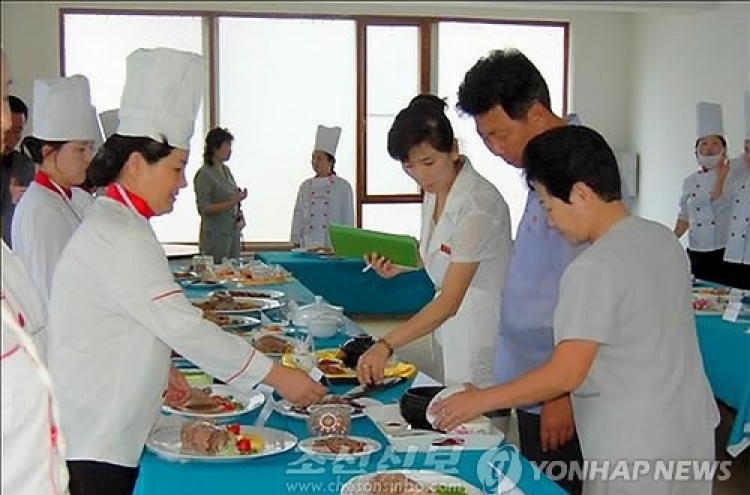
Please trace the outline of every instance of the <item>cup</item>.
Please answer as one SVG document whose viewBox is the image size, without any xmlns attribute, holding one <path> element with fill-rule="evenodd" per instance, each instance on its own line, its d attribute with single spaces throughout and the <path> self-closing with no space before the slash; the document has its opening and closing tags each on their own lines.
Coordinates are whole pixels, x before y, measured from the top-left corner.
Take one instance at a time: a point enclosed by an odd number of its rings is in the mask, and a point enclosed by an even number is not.
<svg viewBox="0 0 750 495">
<path fill-rule="evenodd" d="M 322 436 L 336 435 L 345 436 L 350 433 L 352 409 L 349 405 L 335 404 L 328 404 L 326 405 L 312 406 L 308 407 L 309 413 L 307 420 L 307 426 L 308 434 L 315 437 Z"/>
<path fill-rule="evenodd" d="M 193 268 L 197 276 L 204 279 L 209 275 L 213 273 L 214 265 L 214 261 L 213 256 L 207 255 L 194 255 L 193 258 Z"/>
<path fill-rule="evenodd" d="M 312 336 L 308 334 L 300 334 L 295 336 L 293 355 L 293 360 L 297 368 L 309 373 L 317 364 L 317 359 L 315 352 Z"/>
</svg>

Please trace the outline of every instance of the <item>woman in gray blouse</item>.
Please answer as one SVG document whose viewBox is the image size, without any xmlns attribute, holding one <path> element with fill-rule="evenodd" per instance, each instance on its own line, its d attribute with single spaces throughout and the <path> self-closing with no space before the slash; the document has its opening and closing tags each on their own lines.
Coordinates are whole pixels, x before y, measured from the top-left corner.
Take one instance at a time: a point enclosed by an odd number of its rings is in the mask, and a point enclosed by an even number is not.
<svg viewBox="0 0 750 495">
<path fill-rule="evenodd" d="M 216 263 L 221 262 L 224 257 L 235 258 L 240 255 L 240 233 L 245 224 L 240 204 L 247 196 L 247 190 L 238 188 L 235 180 L 225 162 L 229 160 L 232 149 L 233 135 L 223 128 L 213 128 L 206 137 L 203 159 L 203 164 L 194 177 L 194 187 L 198 212 L 201 217 L 199 244 L 201 253 L 213 256 Z"/>
</svg>

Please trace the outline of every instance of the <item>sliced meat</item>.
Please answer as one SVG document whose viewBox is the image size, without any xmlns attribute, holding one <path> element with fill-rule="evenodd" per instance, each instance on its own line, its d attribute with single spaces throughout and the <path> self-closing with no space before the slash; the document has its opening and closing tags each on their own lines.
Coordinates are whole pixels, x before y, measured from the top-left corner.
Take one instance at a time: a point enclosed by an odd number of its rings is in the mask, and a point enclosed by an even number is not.
<svg viewBox="0 0 750 495">
<path fill-rule="evenodd" d="M 387 473 L 375 474 L 369 481 L 370 489 L 372 495 L 405 495 L 403 494 L 415 495 L 420 492 L 421 488 L 418 483 L 405 475 L 400 473 Z"/>
<path fill-rule="evenodd" d="M 219 449 L 228 443 L 229 439 L 229 434 L 222 428 L 212 423 L 204 421 L 190 421 L 182 425 L 181 434 L 182 449 L 189 452 L 193 452 L 201 454 L 215 455 Z"/>
</svg>

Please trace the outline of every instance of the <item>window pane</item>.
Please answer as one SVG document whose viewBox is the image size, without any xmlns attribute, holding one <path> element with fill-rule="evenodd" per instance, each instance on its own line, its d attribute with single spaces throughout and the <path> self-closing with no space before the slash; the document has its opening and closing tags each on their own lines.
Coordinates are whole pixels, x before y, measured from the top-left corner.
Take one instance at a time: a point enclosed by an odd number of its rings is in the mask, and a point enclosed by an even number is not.
<svg viewBox="0 0 750 495">
<path fill-rule="evenodd" d="M 66 75 L 83 74 L 90 80 L 93 104 L 99 112 L 118 107 L 125 80 L 125 62 L 128 55 L 138 48 L 168 47 L 203 54 L 202 23 L 200 17 L 141 15 L 66 14 L 64 18 L 65 34 L 64 42 L 65 64 L 64 71 Z M 159 239 L 164 242 L 197 242 L 199 219 L 196 209 L 192 181 L 188 179 L 188 187 L 181 191 L 172 213 L 153 219 L 151 223 Z M 202 106 L 197 118 L 194 135 L 190 143 L 191 151 L 186 174 L 190 179 L 201 164 L 200 157 L 204 133 L 204 115 Z"/>
<path fill-rule="evenodd" d="M 336 155 L 335 171 L 355 188 L 356 168 L 356 77 L 355 22 L 345 20 L 323 20 L 248 18 L 220 18 L 218 25 L 219 124 L 228 128 L 235 138 L 232 156 L 229 165 L 239 185 L 249 189 L 248 199 L 243 203 L 247 226 L 244 231 L 246 241 L 288 241 L 296 194 L 302 181 L 313 176 L 310 160 L 318 124 L 343 127 Z"/>
<path fill-rule="evenodd" d="M 411 235 L 418 239 L 420 235 L 421 215 L 421 203 L 382 203 L 378 204 L 363 204 L 363 210 L 362 226 L 366 229 L 394 233 Z"/>
<path fill-rule="evenodd" d="M 413 181 L 403 172 L 399 163 L 390 158 L 387 152 L 387 134 L 395 116 L 419 92 L 419 32 L 417 26 L 367 26 L 367 194 L 416 194 L 420 191 Z"/>
<path fill-rule="evenodd" d="M 564 64 L 564 28 L 556 26 L 550 26 L 441 22 L 438 29 L 438 95 L 448 98 L 450 108 L 448 114 L 455 130 L 461 151 L 470 158 L 475 168 L 498 188 L 503 195 L 510 208 L 514 236 L 524 208 L 527 194 L 527 188 L 519 170 L 509 166 L 489 152 L 476 132 L 473 119 L 459 116 L 455 110 L 458 88 L 465 74 L 481 56 L 485 56 L 493 49 L 512 47 L 518 48 L 537 66 L 548 84 L 553 112 L 562 115 Z"/>
</svg>

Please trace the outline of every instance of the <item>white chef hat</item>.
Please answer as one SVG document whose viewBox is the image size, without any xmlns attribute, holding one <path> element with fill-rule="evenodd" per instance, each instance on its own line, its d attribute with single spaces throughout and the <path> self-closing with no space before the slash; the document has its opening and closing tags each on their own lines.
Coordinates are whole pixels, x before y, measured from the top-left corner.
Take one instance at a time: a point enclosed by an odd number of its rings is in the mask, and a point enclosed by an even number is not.
<svg viewBox="0 0 750 495">
<path fill-rule="evenodd" d="M 342 130 L 341 127 L 327 127 L 322 125 L 318 125 L 316 135 L 314 150 L 318 150 L 323 151 L 335 157 L 337 147 Z"/>
<path fill-rule="evenodd" d="M 89 82 L 84 75 L 74 75 L 69 77 L 35 80 L 33 84 L 32 129 L 31 135 L 41 140 L 54 141 L 90 140 L 98 144 L 102 141 L 101 132 L 96 110 L 91 101 Z"/>
<path fill-rule="evenodd" d="M 105 139 L 108 139 L 111 135 L 116 134 L 119 123 L 118 109 L 112 109 L 103 112 L 99 114 L 100 119 Z"/>
<path fill-rule="evenodd" d="M 147 136 L 161 143 L 165 138 L 169 145 L 182 149 L 188 149 L 190 139 L 193 135 L 195 119 L 201 103 L 205 77 L 205 63 L 203 57 L 194 53 L 165 48 L 139 49 L 128 55 L 126 62 L 126 79 L 119 110 L 119 123 L 117 134 L 128 136 Z"/>
<path fill-rule="evenodd" d="M 750 139 L 750 90 L 746 90 L 744 96 L 744 105 L 745 127 L 745 139 Z"/>
<path fill-rule="evenodd" d="M 706 136 L 714 135 L 723 136 L 724 134 L 723 128 L 722 109 L 721 105 L 716 103 L 700 102 L 696 106 L 696 121 L 697 123 L 696 138 L 700 139 Z"/>
</svg>

